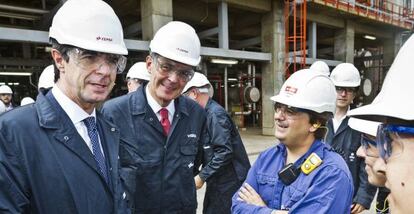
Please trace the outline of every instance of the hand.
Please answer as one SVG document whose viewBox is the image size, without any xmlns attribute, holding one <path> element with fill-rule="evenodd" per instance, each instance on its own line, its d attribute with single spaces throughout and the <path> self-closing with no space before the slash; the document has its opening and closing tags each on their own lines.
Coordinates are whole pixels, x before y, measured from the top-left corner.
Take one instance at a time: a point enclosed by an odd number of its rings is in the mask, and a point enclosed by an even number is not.
<svg viewBox="0 0 414 214">
<path fill-rule="evenodd" d="M 351 207 L 351 214 L 355 214 L 360 213 L 365 210 L 365 206 L 364 208 L 361 204 L 355 203 L 356 204 L 352 204 Z"/>
<path fill-rule="evenodd" d="M 203 184 L 204 186 L 204 181 L 201 179 L 199 175 L 198 175 L 194 178 L 196 187 L 197 190 L 201 188 L 202 188 Z"/>
<path fill-rule="evenodd" d="M 239 192 L 238 193 L 238 200 L 240 200 L 245 202 L 248 204 L 250 204 L 258 206 L 262 206 L 266 207 L 267 206 L 264 202 L 260 196 L 248 183 L 243 183 L 245 184 L 241 187 Z"/>
</svg>

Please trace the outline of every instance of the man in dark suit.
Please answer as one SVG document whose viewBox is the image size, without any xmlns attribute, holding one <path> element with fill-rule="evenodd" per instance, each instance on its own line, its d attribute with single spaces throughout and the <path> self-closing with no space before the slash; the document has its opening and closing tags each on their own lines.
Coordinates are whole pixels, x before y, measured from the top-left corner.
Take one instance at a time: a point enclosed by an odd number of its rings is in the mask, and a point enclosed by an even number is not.
<svg viewBox="0 0 414 214">
<path fill-rule="evenodd" d="M 117 128 L 106 120 L 95 110 L 95 106 L 106 98 L 112 89 L 117 72 L 124 71 L 127 50 L 124 43 L 121 23 L 110 6 L 101 0 L 85 1 L 69 0 L 59 10 L 54 17 L 49 34 L 52 45 L 51 55 L 54 61 L 57 82 L 53 89 L 40 91 L 36 103 L 24 106 L 4 114 L 0 119 L 0 213 L 85 213 L 90 214 L 101 213 L 127 213 L 124 190 L 121 186 L 118 171 L 118 151 L 119 133 Z"/>
</svg>

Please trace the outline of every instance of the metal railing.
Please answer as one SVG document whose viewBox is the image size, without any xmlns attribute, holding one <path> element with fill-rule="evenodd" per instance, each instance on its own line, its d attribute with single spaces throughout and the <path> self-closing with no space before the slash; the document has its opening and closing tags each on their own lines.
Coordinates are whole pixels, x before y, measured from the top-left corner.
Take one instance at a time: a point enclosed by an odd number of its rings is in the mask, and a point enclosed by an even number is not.
<svg viewBox="0 0 414 214">
<path fill-rule="evenodd" d="M 409 29 L 414 29 L 414 17 L 413 10 L 405 6 L 392 2 L 389 0 L 308 0 L 311 2 L 322 4 L 357 15 L 363 16 L 383 22 L 395 25 Z"/>
</svg>

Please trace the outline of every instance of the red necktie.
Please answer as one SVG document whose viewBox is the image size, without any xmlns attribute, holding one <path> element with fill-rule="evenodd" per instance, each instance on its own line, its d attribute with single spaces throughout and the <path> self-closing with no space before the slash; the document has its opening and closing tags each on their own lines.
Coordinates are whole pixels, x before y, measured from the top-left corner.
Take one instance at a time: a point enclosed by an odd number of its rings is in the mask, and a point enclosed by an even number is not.
<svg viewBox="0 0 414 214">
<path fill-rule="evenodd" d="M 170 122 L 168 116 L 168 110 L 165 108 L 161 108 L 160 112 L 159 110 L 161 116 L 161 120 L 160 120 L 162 127 L 163 125 L 164 133 L 167 137 L 170 129 Z"/>
</svg>

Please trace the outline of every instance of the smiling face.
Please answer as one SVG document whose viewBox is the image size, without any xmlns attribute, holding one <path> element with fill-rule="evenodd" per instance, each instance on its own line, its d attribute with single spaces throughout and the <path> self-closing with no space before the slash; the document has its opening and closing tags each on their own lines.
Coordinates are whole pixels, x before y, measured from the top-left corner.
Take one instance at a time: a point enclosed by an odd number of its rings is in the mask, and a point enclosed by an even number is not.
<svg viewBox="0 0 414 214">
<path fill-rule="evenodd" d="M 146 60 L 148 70 L 151 74 L 151 79 L 148 85 L 150 92 L 152 96 L 160 105 L 164 107 L 168 105 L 171 101 L 181 95 L 182 91 L 189 80 L 187 74 L 193 72 L 194 72 L 191 66 L 176 62 L 163 57 L 158 55 L 149 55 Z"/>
<path fill-rule="evenodd" d="M 308 141 L 311 138 L 313 138 L 313 133 L 310 132 L 311 127 L 309 115 L 306 113 L 295 110 L 293 110 L 285 105 L 281 105 L 281 107 L 277 107 L 275 104 L 275 112 L 274 116 L 275 124 L 275 135 L 277 139 L 287 146 L 298 146 L 298 145 Z"/>
<path fill-rule="evenodd" d="M 116 62 L 115 64 L 108 54 L 99 54 L 92 55 L 78 53 L 74 54 L 70 53 L 68 61 L 63 60 L 62 56 L 56 49 L 52 49 L 52 57 L 54 58 L 60 72 L 60 77 L 57 82 L 57 85 L 63 92 L 67 96 L 81 107 L 81 108 L 90 113 L 98 102 L 104 101 L 108 96 L 114 85 L 117 69 Z"/>
</svg>

